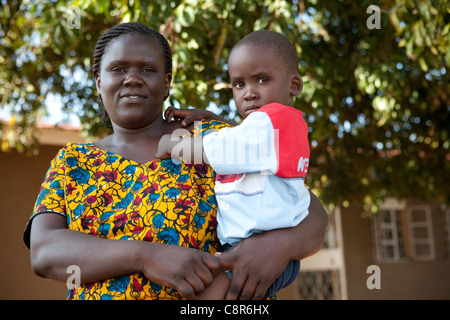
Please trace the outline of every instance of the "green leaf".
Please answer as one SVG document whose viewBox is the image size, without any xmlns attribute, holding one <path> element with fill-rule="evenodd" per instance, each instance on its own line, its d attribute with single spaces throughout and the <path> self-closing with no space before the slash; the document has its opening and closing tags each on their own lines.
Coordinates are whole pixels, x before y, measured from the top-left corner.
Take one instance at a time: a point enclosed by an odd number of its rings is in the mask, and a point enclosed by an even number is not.
<svg viewBox="0 0 450 320">
<path fill-rule="evenodd" d="M 418 59 L 419 64 L 421 68 L 424 72 L 427 72 L 429 69 L 427 64 L 424 58 L 422 57 Z"/>
</svg>

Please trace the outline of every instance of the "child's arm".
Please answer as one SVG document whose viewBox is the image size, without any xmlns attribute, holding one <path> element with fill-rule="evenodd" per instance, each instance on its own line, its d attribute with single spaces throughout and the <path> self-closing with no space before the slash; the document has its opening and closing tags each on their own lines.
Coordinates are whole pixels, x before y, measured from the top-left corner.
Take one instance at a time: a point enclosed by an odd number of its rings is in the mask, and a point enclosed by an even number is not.
<svg viewBox="0 0 450 320">
<path fill-rule="evenodd" d="M 202 137 L 183 137 L 175 131 L 171 134 L 167 134 L 161 137 L 158 147 L 158 151 L 155 157 L 162 159 L 177 158 L 183 161 L 197 164 L 200 163 L 210 164 L 203 150 L 203 141 Z M 182 120 L 181 124 L 184 128 L 190 125 L 195 121 L 199 121 L 205 119 L 210 119 L 220 121 L 235 126 L 235 123 L 224 118 L 209 111 L 201 109 L 179 109 L 169 106 L 164 113 L 164 116 L 167 122 L 178 121 Z M 182 129 L 183 135 L 186 133 L 186 130 Z"/>
<path fill-rule="evenodd" d="M 187 127 L 195 121 L 199 121 L 203 119 L 207 119 L 216 120 L 235 126 L 237 124 L 234 122 L 226 119 L 221 116 L 207 110 L 201 109 L 178 109 L 172 106 L 169 106 L 164 113 L 165 118 L 167 122 L 171 122 L 175 120 L 180 121 L 181 119 L 181 124 L 183 127 Z"/>
<path fill-rule="evenodd" d="M 182 160 L 184 162 L 197 164 L 202 163 L 210 164 L 217 173 L 222 174 L 231 174 L 272 170 L 276 170 L 276 164 L 274 161 L 275 150 L 272 150 L 275 144 L 270 140 L 274 138 L 272 133 L 267 128 L 267 124 L 263 121 L 257 120 L 251 120 L 247 118 L 240 125 L 223 129 L 219 131 L 212 132 L 202 137 L 182 137 L 175 132 L 164 135 L 160 140 L 158 148 L 157 158 L 166 159 L 170 158 Z M 165 112 L 167 121 L 173 117 L 178 118 L 185 117 L 183 121 L 190 119 L 189 121 L 200 119 L 206 110 L 193 109 L 183 110 L 170 107 Z"/>
</svg>

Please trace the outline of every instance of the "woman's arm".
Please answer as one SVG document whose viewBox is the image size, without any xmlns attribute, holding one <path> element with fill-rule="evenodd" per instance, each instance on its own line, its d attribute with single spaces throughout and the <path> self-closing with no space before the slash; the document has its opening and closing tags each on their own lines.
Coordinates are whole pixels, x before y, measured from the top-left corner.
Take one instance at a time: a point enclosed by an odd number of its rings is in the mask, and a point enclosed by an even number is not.
<svg viewBox="0 0 450 320">
<path fill-rule="evenodd" d="M 149 279 L 159 284 L 174 288 L 185 298 L 191 298 L 211 283 L 219 267 L 218 259 L 212 255 L 201 251 L 184 247 L 140 241 L 103 239 L 76 231 L 67 229 L 65 218 L 59 215 L 50 213 L 37 215 L 33 220 L 31 231 L 31 262 L 34 272 L 40 276 L 66 282 L 68 278 L 67 267 L 71 265 L 77 265 L 80 269 L 81 283 L 98 281 L 122 275 L 141 272 Z"/>
<path fill-rule="evenodd" d="M 328 221 L 327 213 L 316 196 L 310 191 L 311 201 L 308 215 L 297 227 L 269 231 L 255 235 L 242 241 L 231 249 L 220 255 L 221 268 L 225 270 L 230 269 L 233 275 L 227 298 L 232 300 L 239 299 L 261 299 L 269 286 L 283 271 L 287 264 L 292 260 L 300 260 L 308 257 L 320 250 L 324 239 L 325 231 Z"/>
<path fill-rule="evenodd" d="M 325 236 L 325 232 L 328 222 L 328 216 L 319 199 L 310 191 L 309 191 L 311 199 L 308 216 L 297 227 L 278 231 L 283 231 L 285 244 L 287 252 L 291 252 L 290 260 L 302 260 L 318 252 L 322 246 Z"/>
</svg>

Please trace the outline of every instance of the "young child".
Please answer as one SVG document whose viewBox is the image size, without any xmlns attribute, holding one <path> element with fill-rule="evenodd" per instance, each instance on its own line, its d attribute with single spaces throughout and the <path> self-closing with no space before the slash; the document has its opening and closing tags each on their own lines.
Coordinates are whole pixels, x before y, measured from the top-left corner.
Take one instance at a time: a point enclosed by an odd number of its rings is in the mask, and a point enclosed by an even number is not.
<svg viewBox="0 0 450 320">
<path fill-rule="evenodd" d="M 217 231 L 220 242 L 226 249 L 253 234 L 275 229 L 297 226 L 307 215 L 310 199 L 309 192 L 304 182 L 308 167 L 310 151 L 308 140 L 308 129 L 300 111 L 292 107 L 294 97 L 302 92 L 303 84 L 299 74 L 297 55 L 294 47 L 286 37 L 274 31 L 262 30 L 251 33 L 236 44 L 231 51 L 228 62 L 228 68 L 235 102 L 239 112 L 244 119 L 240 125 L 210 133 L 202 137 L 184 139 L 175 143 L 170 135 L 165 136 L 160 140 L 158 153 L 159 157 L 171 157 L 174 149 L 181 150 L 183 154 L 176 154 L 184 160 L 193 162 L 195 139 L 200 139 L 200 144 L 203 148 L 203 161 L 210 164 L 217 174 L 216 179 L 215 190 L 218 206 L 217 220 L 218 224 Z M 266 297 L 270 296 L 294 281 L 299 271 L 300 261 L 292 261 L 267 290 Z M 227 292 L 228 286 L 220 288 L 213 284 L 202 293 L 208 298 L 222 299 Z M 169 116 L 186 117 L 192 110 L 183 110 L 178 113 L 172 109 Z"/>
</svg>

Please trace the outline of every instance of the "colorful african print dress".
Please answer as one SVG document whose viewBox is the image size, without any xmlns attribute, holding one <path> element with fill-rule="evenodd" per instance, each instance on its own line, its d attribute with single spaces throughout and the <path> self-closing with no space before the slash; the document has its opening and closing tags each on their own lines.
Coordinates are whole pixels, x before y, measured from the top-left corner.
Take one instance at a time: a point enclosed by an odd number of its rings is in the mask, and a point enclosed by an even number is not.
<svg viewBox="0 0 450 320">
<path fill-rule="evenodd" d="M 215 174 L 209 165 L 198 165 L 176 164 L 170 160 L 155 160 L 142 164 L 136 162 L 98 148 L 92 144 L 70 143 L 61 149 L 52 162 L 43 183 L 24 236 L 25 242 L 29 247 L 29 233 L 32 219 L 39 214 L 48 212 L 62 215 L 66 218 L 68 229 L 83 232 L 101 238 L 145 241 L 178 245 L 197 249 L 214 254 L 219 244 L 216 233 L 216 201 L 214 191 Z M 69 288 L 68 299 L 177 299 L 181 298 L 177 291 L 150 281 L 142 274 L 137 273 L 97 282 L 83 284 L 77 288 Z M 216 121 L 205 121 L 194 132 L 198 134 L 210 129 L 217 130 L 229 125 Z"/>
</svg>

